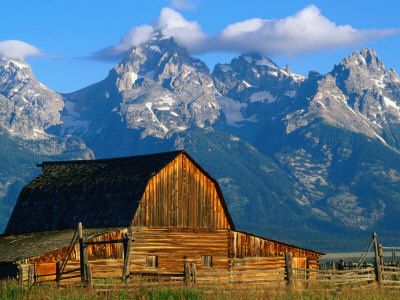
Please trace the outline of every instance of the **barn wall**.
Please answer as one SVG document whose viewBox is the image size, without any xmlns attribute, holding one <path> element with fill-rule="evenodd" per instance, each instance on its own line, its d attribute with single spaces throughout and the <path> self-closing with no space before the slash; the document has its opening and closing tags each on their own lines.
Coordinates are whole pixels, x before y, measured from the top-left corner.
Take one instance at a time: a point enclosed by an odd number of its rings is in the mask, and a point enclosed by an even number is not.
<svg viewBox="0 0 400 300">
<path fill-rule="evenodd" d="M 261 257 L 284 257 L 285 252 L 291 252 L 293 259 L 294 267 L 308 267 L 312 269 L 319 269 L 319 257 L 318 253 L 277 242 L 247 234 L 239 232 L 230 231 L 230 252 L 233 253 L 233 257 L 238 258 Z"/>
<path fill-rule="evenodd" d="M 137 211 L 133 222 L 133 226 L 138 227 L 161 228 L 196 228 L 229 229 L 229 224 L 214 183 L 206 176 L 183 154 L 181 154 L 164 168 L 150 180 Z"/>
<path fill-rule="evenodd" d="M 216 230 L 166 229 L 144 229 L 136 229 L 133 234 L 134 241 L 131 246 L 130 259 L 130 272 L 135 273 L 150 273 L 175 274 L 183 272 L 185 262 L 191 263 L 195 263 L 197 270 L 209 269 L 224 271 L 228 271 L 229 232 L 226 230 Z M 146 267 L 146 257 L 157 256 L 158 264 L 158 268 L 152 268 Z M 202 268 L 202 256 L 212 256 L 212 268 Z"/>
</svg>

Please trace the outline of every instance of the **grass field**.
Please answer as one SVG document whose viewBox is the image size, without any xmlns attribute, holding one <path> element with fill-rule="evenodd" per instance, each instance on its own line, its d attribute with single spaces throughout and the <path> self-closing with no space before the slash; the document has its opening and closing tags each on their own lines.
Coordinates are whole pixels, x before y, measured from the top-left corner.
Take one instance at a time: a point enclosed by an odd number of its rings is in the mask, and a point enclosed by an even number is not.
<svg viewBox="0 0 400 300">
<path fill-rule="evenodd" d="M 180 285 L 162 284 L 158 286 L 141 286 L 133 288 L 128 288 L 122 287 L 105 290 L 92 289 L 81 287 L 58 287 L 54 284 L 40 285 L 31 287 L 21 286 L 15 281 L 2 281 L 0 284 L 0 299 L 158 299 L 243 299 L 352 299 L 400 299 L 400 291 L 396 289 L 383 288 L 379 289 L 375 286 L 354 289 L 348 287 L 340 289 L 332 289 L 320 287 L 301 289 L 291 291 L 284 287 L 279 288 L 248 286 L 224 286 L 212 285 L 204 286 L 200 285 L 187 287 Z"/>
</svg>

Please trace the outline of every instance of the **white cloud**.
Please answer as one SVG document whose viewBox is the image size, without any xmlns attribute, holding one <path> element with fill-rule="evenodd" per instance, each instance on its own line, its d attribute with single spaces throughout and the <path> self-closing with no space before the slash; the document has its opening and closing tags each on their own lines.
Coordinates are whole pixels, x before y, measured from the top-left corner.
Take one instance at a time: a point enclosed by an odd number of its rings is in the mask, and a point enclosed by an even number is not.
<svg viewBox="0 0 400 300">
<path fill-rule="evenodd" d="M 133 47 L 149 39 L 153 33 L 160 31 L 167 37 L 173 36 L 177 43 L 186 48 L 192 53 L 201 54 L 211 52 L 249 52 L 254 51 L 269 56 L 279 55 L 294 56 L 312 52 L 328 50 L 359 45 L 369 41 L 400 33 L 400 29 L 364 30 L 353 29 L 350 25 L 337 25 L 322 15 L 320 10 L 315 5 L 311 5 L 291 16 L 276 20 L 268 20 L 257 18 L 247 20 L 228 25 L 225 29 L 215 35 L 208 35 L 203 32 L 199 24 L 195 21 L 187 21 L 181 14 L 170 8 L 163 8 L 159 18 L 150 25 L 135 27 L 122 37 L 119 45 L 112 46 L 95 53 L 94 58 L 103 59 L 109 58 L 115 59 Z M 177 1 L 177 3 L 185 2 Z"/>
<path fill-rule="evenodd" d="M 176 9 L 181 10 L 193 10 L 197 9 L 197 5 L 196 2 L 198 1 L 186 0 L 171 0 L 171 6 Z"/>
<path fill-rule="evenodd" d="M 215 44 L 216 50 L 223 51 L 236 51 L 240 52 L 255 51 L 268 55 L 272 55 L 283 54 L 289 56 L 295 56 L 301 54 L 318 51 L 327 50 L 357 45 L 386 36 L 400 33 L 399 29 L 373 30 L 358 30 L 353 28 L 349 25 L 339 26 L 332 22 L 321 14 L 320 10 L 312 4 L 294 15 L 280 20 L 271 20 L 253 19 L 233 24 L 228 26 L 217 35 Z"/>
<path fill-rule="evenodd" d="M 154 32 L 153 26 L 149 25 L 143 25 L 132 28 L 129 32 L 122 36 L 120 40 L 120 44 L 113 46 L 108 47 L 97 52 L 93 54 L 92 58 L 99 60 L 114 60 L 120 57 L 124 53 L 137 46 L 149 40 Z"/>
<path fill-rule="evenodd" d="M 182 15 L 170 8 L 163 8 L 161 12 L 160 17 L 154 22 L 155 30 L 161 30 L 165 37 L 174 37 L 175 41 L 180 45 L 182 45 L 187 48 L 191 52 L 196 52 L 198 49 L 203 47 L 205 42 L 208 38 L 206 34 L 203 33 L 200 26 L 197 22 L 193 21 L 190 22 L 184 19 Z"/>
<path fill-rule="evenodd" d="M 39 56 L 43 57 L 47 56 L 45 55 L 36 47 L 21 41 L 15 40 L 7 40 L 5 41 L 1 41 L 0 44 L 0 58 L 5 58 L 24 59 L 25 57 L 32 56 Z"/>
</svg>

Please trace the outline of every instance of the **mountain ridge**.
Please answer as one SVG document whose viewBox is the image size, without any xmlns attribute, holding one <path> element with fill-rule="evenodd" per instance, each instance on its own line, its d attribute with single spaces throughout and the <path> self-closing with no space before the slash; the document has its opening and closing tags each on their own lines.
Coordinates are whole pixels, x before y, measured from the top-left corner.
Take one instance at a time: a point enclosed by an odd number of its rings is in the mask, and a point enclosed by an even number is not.
<svg viewBox="0 0 400 300">
<path fill-rule="evenodd" d="M 178 46 L 173 39 L 155 38 L 146 43 L 134 48 L 112 69 L 104 80 L 72 93 L 62 94 L 48 91 L 29 74 L 31 87 L 40 97 L 26 99 L 31 106 L 21 106 L 26 91 L 23 74 L 12 81 L 0 63 L 0 81 L 8 82 L 0 86 L 0 113 L 2 117 L 0 137 L 5 136 L 16 141 L 16 147 L 25 147 L 40 158 L 101 158 L 132 155 L 186 148 L 194 158 L 219 180 L 235 222 L 242 229 L 319 249 L 330 249 L 329 240 L 346 234 L 346 239 L 368 235 L 371 230 L 390 232 L 390 227 L 398 228 L 400 224 L 395 217 L 400 210 L 400 196 L 396 188 L 400 180 L 400 81 L 394 69 L 387 70 L 373 49 L 356 50 L 325 75 L 312 72 L 306 77 L 293 73 L 288 66 L 280 68 L 271 60 L 255 52 L 241 55 L 228 64 L 217 64 L 211 74 L 204 62 L 190 56 L 184 48 Z M 33 106 L 38 112 L 33 118 L 10 117 L 17 107 L 22 107 L 21 113 Z M 43 133 L 34 140 L 30 139 L 32 128 L 39 125 Z M 23 71 L 29 71 L 30 67 L 21 61 L 16 64 L 10 62 L 8 69 L 24 66 Z M 18 89 L 18 97 L 10 93 L 14 89 Z M 14 128 L 20 128 L 17 135 L 10 131 Z M 22 183 L 27 181 L 25 177 L 18 179 Z M 48 118 L 39 118 L 41 112 Z M 294 234 L 297 227 L 300 237 Z M 8 211 L 11 204 L 7 199 Z"/>
</svg>

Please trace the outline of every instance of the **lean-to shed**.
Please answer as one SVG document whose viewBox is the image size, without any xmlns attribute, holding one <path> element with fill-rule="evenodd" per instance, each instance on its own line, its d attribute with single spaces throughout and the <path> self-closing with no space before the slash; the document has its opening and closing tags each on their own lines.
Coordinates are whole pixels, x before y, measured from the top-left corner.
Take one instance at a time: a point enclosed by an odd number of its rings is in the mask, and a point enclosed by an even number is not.
<svg viewBox="0 0 400 300">
<path fill-rule="evenodd" d="M 73 243 L 78 221 L 84 225 L 83 236 L 92 242 L 121 240 L 125 233 L 132 232 L 129 254 L 122 243 L 89 244 L 86 249 L 93 276 L 121 276 L 124 264 L 124 256 L 129 258 L 129 274 L 181 274 L 185 262 L 194 263 L 200 275 L 202 270 L 240 271 L 274 268 L 282 268 L 284 264 L 284 253 L 291 252 L 295 266 L 311 268 L 318 268 L 318 261 L 322 253 L 236 230 L 218 183 L 184 150 L 172 152 L 121 158 L 80 161 L 47 162 L 41 163 L 42 173 L 22 190 L 4 234 L 0 236 L 0 273 L 11 275 L 18 269 L 33 265 L 37 274 L 55 273 L 57 261 L 64 271 L 79 267 L 80 252 L 77 245 Z"/>
</svg>

